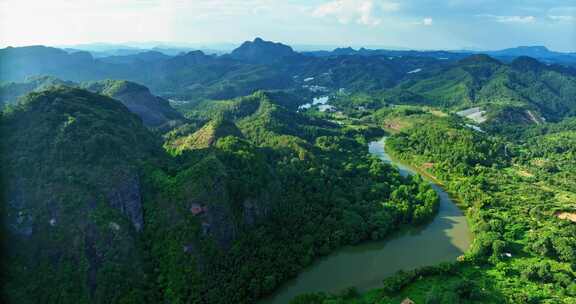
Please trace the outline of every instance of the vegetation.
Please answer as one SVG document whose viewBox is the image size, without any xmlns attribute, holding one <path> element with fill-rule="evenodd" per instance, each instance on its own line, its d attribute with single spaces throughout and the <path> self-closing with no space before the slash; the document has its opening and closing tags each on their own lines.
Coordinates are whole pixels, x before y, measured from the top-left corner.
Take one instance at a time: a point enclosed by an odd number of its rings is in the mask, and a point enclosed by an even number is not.
<svg viewBox="0 0 576 304">
<path fill-rule="evenodd" d="M 438 198 L 430 186 L 419 178 L 403 178 L 392 168 L 367 154 L 365 130 L 342 128 L 335 124 L 288 110 L 262 92 L 240 99 L 221 102 L 221 107 L 204 115 L 211 120 L 199 129 L 186 125 L 166 135 L 165 147 L 173 156 L 161 151 L 161 143 L 119 101 L 77 89 L 59 87 L 29 95 L 3 118 L 1 130 L 9 135 L 2 144 L 13 149 L 3 155 L 10 194 L 8 214 L 11 244 L 15 244 L 8 260 L 12 277 L 3 291 L 11 302 L 28 303 L 42 297 L 47 302 L 140 302 L 145 298 L 153 302 L 249 303 L 271 292 L 316 259 L 344 245 L 383 238 L 403 225 L 418 225 L 432 218 L 437 208 Z M 76 238 L 75 246 L 63 245 Z M 29 282 L 33 268 L 37 278 Z M 30 239 L 37 240 L 31 248 Z"/>
<path fill-rule="evenodd" d="M 350 303 L 396 303 L 407 296 L 418 303 L 571 303 L 576 299 L 574 291 L 576 275 L 576 243 L 574 239 L 576 226 L 568 218 L 559 215 L 575 213 L 573 202 L 576 197 L 573 178 L 574 135 L 573 120 L 526 129 L 521 140 L 510 141 L 499 135 L 491 135 L 468 128 L 456 117 L 440 118 L 428 115 L 425 124 L 415 123 L 389 138 L 386 143 L 388 151 L 403 160 L 421 168 L 442 181 L 447 190 L 458 195 L 472 225 L 475 237 L 473 244 L 462 260 L 451 265 L 419 269 L 414 272 L 400 273 L 384 281 L 382 288 L 348 300 L 343 295 L 322 295 L 307 301 L 305 296 L 295 299 L 293 303 L 332 303 L 331 301 Z"/>
<path fill-rule="evenodd" d="M 391 134 L 385 145 L 389 153 L 435 178 L 458 199 L 476 235 L 472 247 L 456 262 L 401 272 L 383 281 L 381 288 L 362 294 L 352 288 L 335 295 L 321 293 L 298 296 L 292 303 L 397 303 L 409 296 L 418 303 L 573 303 L 576 299 L 576 164 L 575 75 L 572 70 L 522 57 L 505 64 L 482 54 L 457 61 L 418 57 L 389 58 L 384 54 L 359 55 L 367 50 L 309 56 L 293 52 L 289 47 L 256 40 L 229 56 L 213 56 L 194 51 L 176 56 L 157 56 L 146 61 L 101 62 L 82 52 L 69 54 L 56 49 L 40 47 L 0 50 L 0 57 L 11 59 L 3 70 L 11 81 L 40 72 L 80 81 L 111 77 L 139 81 L 177 102 L 184 117 L 164 99 L 153 95 L 146 87 L 120 79 L 77 84 L 44 76 L 21 83 L 1 82 L 0 91 L 5 108 L 0 119 L 3 203 L 1 208 L 7 279 L 3 281 L 1 295 L 10 303 L 157 303 L 252 303 L 275 291 L 282 283 L 294 277 L 318 258 L 347 245 L 382 239 L 405 226 L 421 225 L 433 218 L 438 208 L 438 197 L 430 185 L 419 177 L 403 177 L 394 168 L 367 154 L 367 143 L 387 129 Z M 298 107 L 319 94 L 327 94 L 339 113 L 299 112 Z M 475 123 L 454 113 L 477 105 L 486 111 L 487 122 Z"/>
<path fill-rule="evenodd" d="M 508 65 L 504 64 L 485 55 L 477 55 L 466 58 L 451 66 L 441 68 L 435 71 L 423 74 L 420 79 L 406 81 L 392 89 L 383 93 L 382 99 L 389 103 L 400 104 L 418 104 L 438 106 L 454 109 L 459 109 L 476 106 L 483 106 L 491 110 L 491 118 L 497 121 L 515 122 L 529 121 L 530 117 L 525 114 L 513 121 L 505 120 L 511 116 L 504 110 L 519 107 L 524 111 L 531 110 L 540 114 L 550 121 L 558 121 L 564 117 L 574 115 L 575 106 L 573 99 L 576 78 L 569 73 L 565 73 L 563 69 L 555 66 L 549 67 L 529 57 L 519 57 Z"/>
<path fill-rule="evenodd" d="M 36 303 L 40 298 L 45 303 L 120 302 L 129 298 L 142 300 L 141 285 L 145 278 L 141 256 L 137 243 L 136 231 L 141 228 L 142 220 L 138 213 L 139 207 L 133 196 L 138 195 L 138 169 L 143 162 L 154 162 L 161 153 L 156 139 L 142 124 L 140 120 L 116 100 L 77 89 L 60 87 L 28 95 L 15 107 L 4 113 L 0 126 L 3 137 L 1 149 L 2 179 L 7 190 L 5 198 L 8 203 L 2 208 L 7 227 L 7 278 L 1 292 L 10 303 Z"/>
<path fill-rule="evenodd" d="M 286 110 L 262 93 L 226 103 L 215 116 L 236 122 L 243 138 L 225 131 L 218 137 L 214 120 L 192 135 L 193 139 L 209 133 L 213 143 L 208 151 L 202 146 L 186 145 L 178 147 L 179 140 L 172 143 L 182 159 L 190 158 L 189 153 L 207 153 L 206 158 L 188 169 L 173 176 L 155 170 L 153 183 L 161 194 L 153 201 L 167 204 L 153 207 L 147 211 L 159 224 L 148 227 L 153 248 L 159 251 L 151 258 L 160 270 L 156 275 L 164 280 L 156 287 L 158 299 L 174 302 L 189 301 L 206 301 L 211 303 L 250 302 L 272 292 L 282 282 L 294 276 L 316 258 L 344 245 L 383 238 L 401 225 L 422 223 L 433 216 L 438 202 L 434 191 L 420 179 L 404 179 L 390 167 L 367 155 L 364 137 L 359 132 L 355 139 L 349 138 L 335 125 L 306 117 Z M 175 217 L 172 208 L 180 208 L 193 223 L 199 218 L 189 215 L 187 200 L 177 199 L 183 196 L 201 203 L 211 209 L 230 214 L 230 222 L 226 219 L 215 220 L 208 214 L 196 229 L 177 229 L 177 223 L 168 224 L 165 220 Z M 213 238 L 200 228 L 202 224 L 205 230 L 222 224 L 234 226 L 234 232 L 214 231 Z M 197 284 L 191 284 L 185 272 L 199 272 Z M 181 248 L 190 242 L 196 254 L 192 256 Z M 218 175 L 224 180 L 223 185 L 215 184 Z M 183 261 L 192 266 L 187 270 L 182 270 Z M 236 241 L 229 243 L 230 235 L 235 235 Z M 198 183 L 206 185 L 203 189 L 198 189 Z M 177 288 L 178 292 L 165 292 Z M 181 224 L 187 223 L 183 217 Z"/>
</svg>

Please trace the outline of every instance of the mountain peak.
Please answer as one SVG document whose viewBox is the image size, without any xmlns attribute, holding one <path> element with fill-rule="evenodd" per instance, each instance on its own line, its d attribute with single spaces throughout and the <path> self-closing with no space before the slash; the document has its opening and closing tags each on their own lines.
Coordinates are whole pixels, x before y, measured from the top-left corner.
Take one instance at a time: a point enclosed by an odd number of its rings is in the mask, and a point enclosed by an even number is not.
<svg viewBox="0 0 576 304">
<path fill-rule="evenodd" d="M 562 54 L 552 51 L 550 51 L 547 47 L 543 46 L 520 46 L 518 47 L 505 49 L 503 50 L 492 52 L 492 54 L 499 56 L 510 56 L 514 57 L 523 56 L 528 56 L 536 58 L 544 58 L 556 56 Z"/>
<path fill-rule="evenodd" d="M 218 139 L 228 136 L 233 136 L 241 138 L 244 137 L 242 133 L 234 123 L 228 120 L 217 118 L 208 122 L 201 128 L 195 132 L 186 136 L 177 138 L 166 143 L 165 147 L 174 154 L 180 154 L 186 150 L 206 149 L 212 147 Z"/>
<path fill-rule="evenodd" d="M 536 71 L 542 68 L 543 65 L 539 61 L 534 58 L 527 56 L 520 56 L 515 59 L 511 64 L 512 67 L 518 70 L 525 71 Z"/>
<path fill-rule="evenodd" d="M 279 60 L 285 57 L 293 56 L 297 54 L 291 47 L 283 44 L 264 40 L 258 37 L 251 41 L 246 41 L 239 47 L 232 51 L 231 55 L 229 56 L 235 59 L 252 63 L 271 63 Z"/>
<path fill-rule="evenodd" d="M 202 51 L 200 50 L 193 50 L 195 51 L 190 51 L 186 53 L 185 52 L 185 56 L 194 57 L 203 57 L 207 55 Z"/>
<path fill-rule="evenodd" d="M 537 51 L 542 51 L 547 52 L 550 50 L 545 46 L 520 46 L 515 49 L 518 49 L 528 50 Z"/>
<path fill-rule="evenodd" d="M 356 50 L 349 46 L 350 47 L 342 48 L 337 48 L 333 50 L 333 53 L 337 55 L 349 55 L 356 54 L 357 52 Z"/>
<path fill-rule="evenodd" d="M 478 54 L 476 55 L 472 55 L 465 58 L 459 61 L 460 64 L 468 65 L 469 64 L 480 64 L 484 63 L 501 64 L 499 61 L 487 55 L 483 54 Z"/>
</svg>

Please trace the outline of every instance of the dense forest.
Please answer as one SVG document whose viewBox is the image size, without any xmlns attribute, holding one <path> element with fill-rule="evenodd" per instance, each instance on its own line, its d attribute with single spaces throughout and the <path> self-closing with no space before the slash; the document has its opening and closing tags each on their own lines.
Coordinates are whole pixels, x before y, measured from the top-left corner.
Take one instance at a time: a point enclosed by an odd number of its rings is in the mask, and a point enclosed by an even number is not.
<svg viewBox="0 0 576 304">
<path fill-rule="evenodd" d="M 387 239 L 409 227 L 427 227 L 439 210 L 440 199 L 429 180 L 447 190 L 464 213 L 475 238 L 470 248 L 455 261 L 403 271 L 384 279 L 379 288 L 363 293 L 351 287 L 338 293 L 307 293 L 292 299 L 292 304 L 365 303 L 399 303 L 407 297 L 418 303 L 574 303 L 576 299 L 576 119 L 576 73 L 572 67 L 521 56 L 492 56 L 461 53 L 338 49 L 332 52 L 300 53 L 285 45 L 256 39 L 225 55 L 209 55 L 196 51 L 174 55 L 142 54 L 96 59 L 89 54 L 44 47 L 7 48 L 0 50 L 1 62 L 10 62 L 0 68 L 0 153 L 2 204 L 2 299 L 11 303 L 254 303 L 274 293 L 320 259 L 350 245 Z M 424 175 L 402 176 L 398 169 L 368 153 L 368 144 L 385 136 L 387 154 Z"/>
<path fill-rule="evenodd" d="M 26 96 L 17 106 L 9 109 L 2 120 L 2 131 L 9 135 L 3 140 L 3 160 L 10 198 L 9 226 L 12 234 L 8 259 L 10 279 L 4 290 L 9 302 L 32 303 L 41 297 L 46 303 L 77 302 L 134 302 L 149 301 L 229 303 L 251 302 L 271 292 L 282 282 L 295 275 L 318 256 L 327 254 L 344 245 L 383 238 L 400 226 L 422 224 L 434 215 L 438 202 L 435 192 L 422 179 L 401 177 L 393 168 L 367 155 L 366 138 L 372 131 L 368 129 L 351 129 L 289 111 L 261 92 L 247 97 L 229 101 L 199 130 L 185 125 L 166 136 L 166 150 L 162 149 L 161 138 L 150 131 L 118 101 L 79 89 L 58 87 Z M 34 269 L 34 280 L 27 269 Z"/>
<path fill-rule="evenodd" d="M 471 129 L 459 117 L 439 117 L 429 113 L 422 112 L 411 119 L 416 122 L 390 137 L 386 142 L 386 149 L 400 160 L 421 169 L 441 181 L 444 187 L 460 199 L 461 207 L 465 209 L 474 233 L 474 241 L 468 252 L 457 262 L 400 273 L 384 281 L 382 288 L 363 295 L 350 291 L 339 295 L 311 294 L 298 297 L 291 303 L 397 303 L 407 296 L 418 303 L 572 303 L 576 298 L 576 227 L 569 216 L 575 212 L 573 203 L 576 196 L 574 185 L 574 120 L 570 119 L 560 123 L 526 128 L 516 141 L 503 134 L 488 134 Z"/>
</svg>

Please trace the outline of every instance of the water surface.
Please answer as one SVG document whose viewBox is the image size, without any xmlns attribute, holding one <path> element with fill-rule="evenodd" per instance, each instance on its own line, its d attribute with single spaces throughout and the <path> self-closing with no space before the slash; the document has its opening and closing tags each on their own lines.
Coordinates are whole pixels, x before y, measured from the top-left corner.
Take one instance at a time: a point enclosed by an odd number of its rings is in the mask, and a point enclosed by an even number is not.
<svg viewBox="0 0 576 304">
<path fill-rule="evenodd" d="M 471 242 L 471 235 L 465 217 L 442 188 L 432 182 L 433 189 L 439 194 L 440 200 L 439 212 L 433 221 L 425 226 L 394 234 L 387 240 L 365 243 L 358 245 L 345 247 L 328 256 L 320 259 L 314 263 L 292 280 L 283 285 L 278 291 L 268 298 L 260 302 L 263 304 L 285 304 L 298 294 L 313 292 L 336 292 L 352 286 L 357 288 L 361 291 L 380 287 L 382 280 L 400 270 L 408 270 L 423 266 L 433 265 L 447 261 L 453 261 L 467 249 Z M 385 138 L 369 144 L 369 152 L 383 160 L 396 166 L 402 175 L 415 174 L 413 170 L 395 162 L 384 151 Z"/>
</svg>

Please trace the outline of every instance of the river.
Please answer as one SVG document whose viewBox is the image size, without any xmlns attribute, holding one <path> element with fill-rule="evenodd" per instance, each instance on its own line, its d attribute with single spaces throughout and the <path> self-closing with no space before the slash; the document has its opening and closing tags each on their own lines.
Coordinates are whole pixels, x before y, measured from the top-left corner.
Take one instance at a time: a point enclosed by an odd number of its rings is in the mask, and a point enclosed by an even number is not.
<svg viewBox="0 0 576 304">
<path fill-rule="evenodd" d="M 400 270 L 408 270 L 423 266 L 433 265 L 447 261 L 453 261 L 467 250 L 472 240 L 471 234 L 465 217 L 442 188 L 430 181 L 440 198 L 439 212 L 433 221 L 424 226 L 396 233 L 386 240 L 345 247 L 329 255 L 318 260 L 292 280 L 286 283 L 275 293 L 261 302 L 261 304 L 285 304 L 299 294 L 313 292 L 336 292 L 352 286 L 361 291 L 380 287 L 382 280 Z M 386 162 L 396 166 L 402 175 L 415 174 L 414 170 L 393 161 L 384 150 L 385 138 L 383 140 L 371 142 L 369 146 L 369 152 Z"/>
</svg>

